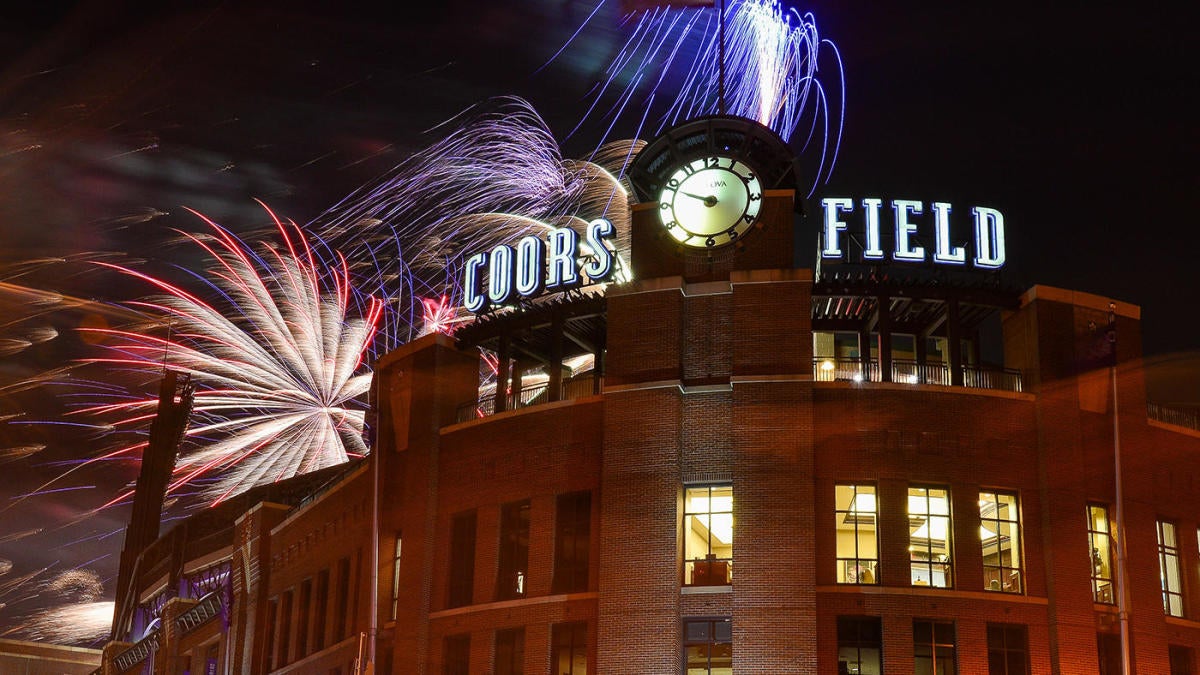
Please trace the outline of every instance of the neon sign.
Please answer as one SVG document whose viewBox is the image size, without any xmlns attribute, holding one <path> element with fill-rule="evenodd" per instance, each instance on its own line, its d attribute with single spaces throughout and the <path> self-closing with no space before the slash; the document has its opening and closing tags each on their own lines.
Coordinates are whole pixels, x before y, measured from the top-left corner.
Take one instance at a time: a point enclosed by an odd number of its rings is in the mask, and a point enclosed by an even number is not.
<svg viewBox="0 0 1200 675">
<path fill-rule="evenodd" d="M 898 262 L 925 262 L 931 259 L 933 263 L 962 266 L 967 264 L 968 253 L 964 245 L 956 245 L 951 236 L 950 219 L 952 208 L 950 203 L 936 202 L 930 203 L 933 249 L 931 254 L 922 243 L 930 241 L 930 236 L 921 237 L 922 224 L 917 219 L 925 213 L 923 201 L 897 199 L 891 201 L 893 227 L 888 234 L 893 234 L 890 258 Z M 1006 264 L 1006 252 L 1003 214 L 996 209 L 976 206 L 971 208 L 974 224 L 974 240 L 970 262 L 975 268 L 998 269 Z M 822 259 L 843 259 L 848 256 L 842 247 L 842 235 L 850 233 L 848 223 L 841 218 L 855 211 L 854 199 L 846 197 L 822 198 L 823 222 L 821 254 Z M 861 200 L 862 218 L 861 258 L 865 261 L 885 261 L 883 246 L 884 231 L 881 223 L 882 199 L 872 197 Z"/>
<path fill-rule="evenodd" d="M 464 308 L 473 313 L 483 312 L 491 307 L 509 304 L 518 298 L 531 298 L 546 292 L 562 292 L 582 285 L 584 281 L 595 282 L 607 280 L 614 270 L 614 252 L 606 242 L 616 236 L 615 228 L 609 220 L 601 218 L 591 221 L 586 228 L 582 251 L 578 233 L 571 228 L 563 227 L 551 230 L 545 241 L 534 234 L 524 237 L 514 246 L 501 244 L 486 252 L 477 253 L 468 258 L 464 270 Z"/>
</svg>

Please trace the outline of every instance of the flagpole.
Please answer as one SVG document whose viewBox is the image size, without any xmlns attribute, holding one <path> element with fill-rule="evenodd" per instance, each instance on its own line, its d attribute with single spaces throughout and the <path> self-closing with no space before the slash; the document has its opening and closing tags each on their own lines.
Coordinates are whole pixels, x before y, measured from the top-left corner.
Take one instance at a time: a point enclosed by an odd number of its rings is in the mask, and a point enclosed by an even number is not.
<svg viewBox="0 0 1200 675">
<path fill-rule="evenodd" d="M 719 114 L 723 115 L 726 114 L 726 105 L 725 82 L 726 77 L 725 70 L 725 4 L 726 0 L 719 0 L 719 44 L 718 48 L 719 70 Z"/>
<path fill-rule="evenodd" d="M 1117 364 L 1117 343 L 1115 303 L 1110 303 L 1108 336 L 1111 352 L 1110 373 L 1113 398 L 1113 437 L 1117 531 L 1119 534 L 1117 546 L 1118 617 L 1122 655 L 1122 674 L 1128 675 L 1132 674 L 1130 652 L 1127 564 L 1126 559 L 1127 549 L 1123 494 L 1119 418 Z"/>
</svg>

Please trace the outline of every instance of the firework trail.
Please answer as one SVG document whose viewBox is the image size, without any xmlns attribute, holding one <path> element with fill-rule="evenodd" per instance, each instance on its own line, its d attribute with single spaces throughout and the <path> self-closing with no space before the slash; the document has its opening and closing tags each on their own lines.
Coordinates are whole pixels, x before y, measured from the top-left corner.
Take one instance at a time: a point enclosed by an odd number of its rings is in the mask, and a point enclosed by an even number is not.
<svg viewBox="0 0 1200 675">
<path fill-rule="evenodd" d="M 732 0 L 726 10 L 724 112 L 761 122 L 789 141 L 798 135 L 803 137 L 803 153 L 813 149 L 815 169 L 812 189 L 829 178 L 840 146 L 844 112 L 844 81 L 840 56 L 833 42 L 820 37 L 813 15 L 783 8 L 777 0 Z M 610 63 L 592 94 L 592 102 L 576 131 L 593 115 L 609 120 L 609 132 L 627 113 L 638 117 L 638 136 L 657 134 L 680 121 L 721 112 L 721 80 L 719 15 L 714 9 L 660 7 L 625 16 L 629 37 Z M 666 111 L 650 122 L 644 118 L 655 101 L 666 102 Z M 585 22 L 552 61 L 586 28 Z M 616 99 L 604 110 L 600 104 L 614 94 Z M 827 66 L 828 80 L 820 77 L 820 64 Z"/>
<path fill-rule="evenodd" d="M 60 604 L 51 608 L 32 611 L 17 619 L 0 635 L 65 644 L 97 644 L 107 638 L 113 610 L 113 603 L 98 601 L 103 594 L 103 586 L 98 575 L 94 571 L 84 568 L 71 569 L 48 576 L 50 567 L 44 567 L 0 582 L 0 610 L 11 612 L 23 603 L 50 599 Z M 0 559 L 0 577 L 12 569 L 12 562 Z"/>
<path fill-rule="evenodd" d="M 565 159 L 549 128 L 528 102 L 507 96 L 479 105 L 447 123 L 449 130 L 442 139 L 417 152 L 376 181 L 355 192 L 307 226 L 332 247 L 344 252 L 362 274 L 361 286 L 389 300 L 388 322 L 377 342 L 378 350 L 387 351 L 430 329 L 423 321 L 430 311 L 425 302 L 432 299 L 442 307 L 434 323 L 445 331 L 466 318 L 460 314 L 450 315 L 445 307 L 462 305 L 458 274 L 467 255 L 501 243 L 512 243 L 527 234 L 565 225 L 582 230 L 590 219 L 601 216 L 611 219 L 621 234 L 628 237 L 628 193 L 618 176 L 637 146 L 626 140 L 601 149 L 591 161 Z M 626 241 L 617 241 L 618 254 L 628 246 Z"/>
<path fill-rule="evenodd" d="M 4 631 L 1 635 L 17 635 L 27 640 L 42 641 L 57 644 L 93 645 L 102 643 L 108 638 L 113 616 L 115 603 L 111 601 L 93 601 L 64 605 L 37 612 L 20 623 Z"/>
<path fill-rule="evenodd" d="M 354 293 L 345 261 L 324 249 L 313 246 L 294 223 L 285 223 L 271 213 L 281 243 L 256 249 L 207 218 L 208 235 L 182 234 L 214 261 L 206 275 L 191 274 L 202 289 L 194 291 L 130 267 L 104 263 L 96 263 L 150 284 L 159 294 L 124 306 L 143 312 L 143 323 L 125 329 L 81 328 L 104 346 L 102 355 L 82 360 L 115 371 L 128 371 L 151 383 L 167 368 L 190 374 L 197 387 L 187 438 L 193 441 L 178 460 L 168 493 L 181 495 L 186 485 L 208 501 L 218 501 L 250 487 L 345 462 L 349 455 L 365 455 L 363 398 L 372 377 L 363 364 L 383 309 L 381 303 Z M 126 396 L 98 391 L 82 394 L 87 401 L 70 414 L 88 420 L 108 420 L 114 432 L 138 434 L 138 440 L 88 460 L 83 464 L 135 455 L 145 449 L 144 430 L 158 403 L 154 394 Z M 132 492 L 124 492 L 104 506 L 124 500 Z"/>
</svg>

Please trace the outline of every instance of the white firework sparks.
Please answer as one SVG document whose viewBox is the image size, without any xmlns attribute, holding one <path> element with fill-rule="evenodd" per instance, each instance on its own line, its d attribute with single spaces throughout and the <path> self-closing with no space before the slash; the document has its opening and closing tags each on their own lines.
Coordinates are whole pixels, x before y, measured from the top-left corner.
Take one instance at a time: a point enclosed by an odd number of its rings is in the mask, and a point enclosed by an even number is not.
<svg viewBox="0 0 1200 675">
<path fill-rule="evenodd" d="M 197 385 L 194 412 L 186 435 L 197 442 L 178 459 L 169 492 L 174 494 L 191 484 L 207 499 L 214 502 L 256 485 L 346 462 L 349 455 L 365 455 L 363 402 L 371 377 L 363 363 L 383 307 L 371 297 L 361 301 L 352 290 L 345 260 L 327 264 L 293 223 L 285 224 L 272 214 L 283 244 L 257 254 L 249 245 L 206 218 L 213 234 L 205 237 L 186 235 L 216 261 L 205 281 L 206 291 L 219 299 L 213 303 L 177 285 L 130 268 L 103 264 L 154 285 L 162 294 L 130 305 L 156 317 L 153 324 L 132 330 L 92 329 L 105 336 L 112 356 L 87 360 L 151 375 L 160 374 L 164 366 L 189 374 Z M 86 408 L 77 412 L 85 416 L 116 417 L 115 428 L 140 428 L 156 408 L 157 398 L 145 396 Z M 102 460 L 143 449 L 144 442 L 105 454 Z M 125 499 L 128 491 L 108 503 Z"/>
</svg>

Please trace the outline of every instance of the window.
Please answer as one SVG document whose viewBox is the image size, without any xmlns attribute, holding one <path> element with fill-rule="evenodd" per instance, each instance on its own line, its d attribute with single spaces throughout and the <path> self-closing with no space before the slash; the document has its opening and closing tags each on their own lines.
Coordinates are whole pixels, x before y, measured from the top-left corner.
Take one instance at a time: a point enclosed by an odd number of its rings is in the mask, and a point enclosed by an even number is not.
<svg viewBox="0 0 1200 675">
<path fill-rule="evenodd" d="M 551 672 L 555 675 L 587 675 L 587 622 L 572 622 L 552 625 L 551 654 Z"/>
<path fill-rule="evenodd" d="M 1171 645 L 1168 647 L 1170 675 L 1191 675 L 1192 671 L 1192 649 L 1187 647 L 1175 645 Z"/>
<path fill-rule="evenodd" d="M 558 495 L 556 509 L 554 571 L 552 591 L 556 593 L 579 592 L 587 590 L 589 579 L 589 563 L 591 508 L 591 493 L 587 491 Z"/>
<path fill-rule="evenodd" d="M 1093 598 L 1095 602 L 1111 604 L 1116 602 L 1112 575 L 1113 565 L 1113 547 L 1107 506 L 1091 504 L 1087 506 L 1088 516 L 1088 533 L 1091 561 Z"/>
<path fill-rule="evenodd" d="M 684 513 L 684 554 L 685 558 L 684 585 L 705 586 L 730 584 L 732 579 L 732 551 L 734 522 L 732 509 L 733 503 L 733 490 L 731 484 L 685 488 Z"/>
<path fill-rule="evenodd" d="M 851 584 L 878 584 L 878 544 L 876 488 L 869 485 L 835 485 L 836 544 L 837 582 Z"/>
<path fill-rule="evenodd" d="M 474 510 L 454 515 L 452 519 L 450 550 L 448 607 L 458 607 L 473 603 L 473 587 L 476 529 L 476 514 Z"/>
<path fill-rule="evenodd" d="M 327 567 L 318 573 L 315 595 L 316 605 L 314 619 L 313 637 L 314 641 L 314 651 L 321 651 L 325 645 L 326 621 L 329 603 L 329 571 Z"/>
<path fill-rule="evenodd" d="M 838 672 L 853 675 L 880 675 L 882 671 L 882 637 L 881 618 L 875 617 L 838 616 L 837 621 L 838 655 Z"/>
<path fill-rule="evenodd" d="M 350 557 L 343 557 L 337 563 L 337 594 L 335 604 L 335 612 L 334 643 L 348 637 L 347 626 L 347 613 L 345 609 L 349 607 Z"/>
<path fill-rule="evenodd" d="M 392 571 L 392 582 L 391 599 L 390 620 L 397 620 L 400 592 L 400 569 L 402 546 L 402 534 L 397 532 L 395 538 Z"/>
<path fill-rule="evenodd" d="M 1112 633 L 1097 633 L 1097 645 L 1099 669 L 1099 675 L 1121 675 L 1123 671 L 1122 647 L 1119 635 Z"/>
<path fill-rule="evenodd" d="M 278 627 L 279 635 L 279 655 L 275 662 L 282 666 L 290 663 L 290 640 L 293 623 L 292 611 L 293 607 L 293 592 L 290 588 L 282 594 L 281 608 L 279 616 L 280 622 Z"/>
<path fill-rule="evenodd" d="M 276 632 L 278 628 L 279 598 L 272 596 L 268 601 L 266 625 L 267 629 L 266 634 L 265 655 L 267 662 L 267 670 L 274 670 L 278 667 L 279 663 L 276 657 L 275 648 L 275 642 Z"/>
<path fill-rule="evenodd" d="M 1160 567 L 1160 575 L 1164 606 L 1164 610 L 1168 616 L 1183 617 L 1183 599 L 1181 585 L 1180 558 L 1176 528 L 1173 523 L 1159 520 L 1157 524 L 1158 536 L 1158 552 Z"/>
<path fill-rule="evenodd" d="M 732 666 L 732 635 L 731 618 L 719 618 L 717 619 L 688 620 L 684 621 L 684 658 L 686 675 L 731 675 L 733 671 Z"/>
<path fill-rule="evenodd" d="M 955 625 L 951 622 L 924 620 L 914 620 L 913 627 L 914 651 L 914 675 L 954 675 L 956 671 L 955 646 Z"/>
<path fill-rule="evenodd" d="M 984 585 L 985 590 L 1015 593 L 1021 593 L 1023 589 L 1021 569 L 1021 539 L 1018 500 L 1017 494 L 997 492 L 980 492 L 978 503 L 980 508 L 980 533 L 983 559 Z"/>
<path fill-rule="evenodd" d="M 998 624 L 988 623 L 987 628 L 988 658 L 988 675 L 1025 675 L 1030 672 L 1027 630 L 1026 626 L 1015 624 Z"/>
<path fill-rule="evenodd" d="M 523 628 L 516 628 L 496 631 L 496 637 L 494 661 L 494 675 L 522 675 L 524 658 L 524 638 L 525 632 Z"/>
<path fill-rule="evenodd" d="M 527 500 L 503 505 L 501 509 L 501 520 L 498 576 L 496 593 L 499 600 L 524 597 L 526 592 L 526 577 L 528 566 L 530 518 L 530 502 Z"/>
<path fill-rule="evenodd" d="M 296 648 L 297 658 L 302 658 L 308 655 L 308 641 L 309 623 L 312 594 L 312 578 L 305 578 L 301 585 L 299 595 L 297 624 L 297 639 Z"/>
<path fill-rule="evenodd" d="M 443 675 L 470 675 L 470 634 L 460 634 L 445 637 L 443 644 Z"/>
<path fill-rule="evenodd" d="M 953 587 L 951 551 L 951 520 L 949 506 L 949 490 L 941 488 L 910 487 L 908 491 L 908 515 L 910 531 L 910 561 L 911 581 L 912 585 L 946 588 Z"/>
</svg>

